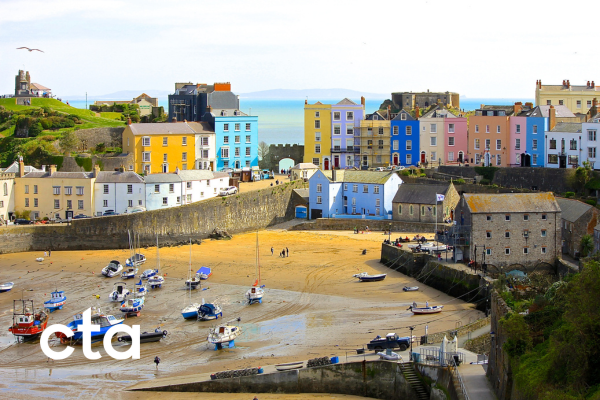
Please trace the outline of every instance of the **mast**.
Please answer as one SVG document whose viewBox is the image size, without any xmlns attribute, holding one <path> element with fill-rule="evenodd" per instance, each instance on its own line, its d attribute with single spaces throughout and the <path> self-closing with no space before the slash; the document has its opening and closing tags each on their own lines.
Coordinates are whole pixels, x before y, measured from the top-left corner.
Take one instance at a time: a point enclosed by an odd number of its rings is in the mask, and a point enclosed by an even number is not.
<svg viewBox="0 0 600 400">
<path fill-rule="evenodd" d="M 160 260 L 159 251 L 158 236 L 158 232 L 156 238 L 157 256 L 157 274 L 160 268 Z"/>
<path fill-rule="evenodd" d="M 256 286 L 260 286 L 261 278 L 260 273 L 259 254 L 258 231 L 257 230 L 256 243 L 256 265 L 258 276 L 258 285 Z"/>
</svg>

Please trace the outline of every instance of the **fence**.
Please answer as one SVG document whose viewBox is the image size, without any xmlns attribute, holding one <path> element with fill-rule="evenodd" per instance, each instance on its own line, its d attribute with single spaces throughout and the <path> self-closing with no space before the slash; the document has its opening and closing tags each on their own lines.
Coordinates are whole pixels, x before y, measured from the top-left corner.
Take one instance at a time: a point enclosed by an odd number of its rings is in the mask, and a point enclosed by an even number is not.
<svg viewBox="0 0 600 400">
<path fill-rule="evenodd" d="M 441 352 L 439 348 L 425 348 L 421 347 L 419 354 L 415 353 L 413 356 L 413 360 L 421 364 L 445 367 L 447 367 L 452 376 L 456 388 L 459 394 L 462 394 L 464 400 L 470 400 L 461 376 L 457 367 L 464 361 L 464 354 L 460 352 Z"/>
</svg>

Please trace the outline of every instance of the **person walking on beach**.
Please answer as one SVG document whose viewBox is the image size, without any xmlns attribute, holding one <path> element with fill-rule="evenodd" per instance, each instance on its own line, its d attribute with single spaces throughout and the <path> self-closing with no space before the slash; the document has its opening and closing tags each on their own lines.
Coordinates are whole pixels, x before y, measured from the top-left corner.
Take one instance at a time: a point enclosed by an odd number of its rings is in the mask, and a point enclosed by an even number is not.
<svg viewBox="0 0 600 400">
<path fill-rule="evenodd" d="M 286 246 L 286 257 L 289 257 L 289 250 Z"/>
<path fill-rule="evenodd" d="M 51 255 L 51 249 L 49 249 L 48 252 L 48 257 L 52 256 Z"/>
<path fill-rule="evenodd" d="M 273 257 L 274 252 L 274 248 L 272 246 L 271 249 L 271 253 Z"/>
<path fill-rule="evenodd" d="M 158 369 L 158 366 L 160 362 L 160 359 L 157 355 L 154 359 L 154 363 L 156 364 L 156 369 Z"/>
<path fill-rule="evenodd" d="M 282 251 L 282 255 L 285 259 L 286 255 L 285 247 Z"/>
</svg>

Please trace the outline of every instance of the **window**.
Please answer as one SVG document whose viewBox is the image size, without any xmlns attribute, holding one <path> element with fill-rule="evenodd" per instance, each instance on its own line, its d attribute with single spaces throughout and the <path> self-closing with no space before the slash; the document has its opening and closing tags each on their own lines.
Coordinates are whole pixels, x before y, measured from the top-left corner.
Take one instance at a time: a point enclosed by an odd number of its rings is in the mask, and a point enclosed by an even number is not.
<svg viewBox="0 0 600 400">
<path fill-rule="evenodd" d="M 54 209 L 60 209 L 60 200 L 56 199 L 54 201 Z"/>
<path fill-rule="evenodd" d="M 29 194 L 29 185 L 25 185 L 24 190 L 25 190 L 25 194 Z"/>
<path fill-rule="evenodd" d="M 520 150 L 520 143 L 521 145 L 520 141 L 521 143 L 520 139 L 515 139 L 515 150 Z"/>
<path fill-rule="evenodd" d="M 424 216 L 425 214 L 425 206 L 421 206 L 421 216 Z"/>
<path fill-rule="evenodd" d="M 505 221 L 510 221 L 511 219 L 510 215 L 506 214 L 508 215 L 505 215 Z"/>
<path fill-rule="evenodd" d="M 223 143 L 225 144 L 229 144 L 229 136 L 224 136 L 223 139 Z"/>
<path fill-rule="evenodd" d="M 176 203 L 179 204 L 181 203 L 181 198 L 182 197 L 178 196 L 176 198 Z"/>
<path fill-rule="evenodd" d="M 29 207 L 29 198 L 25 198 L 25 207 Z"/>
<path fill-rule="evenodd" d="M 245 154 L 247 157 L 251 156 L 251 149 L 250 147 L 246 147 L 245 150 Z"/>
<path fill-rule="evenodd" d="M 555 139 L 551 139 L 549 143 L 549 148 L 552 149 L 556 149 L 556 145 L 557 141 Z"/>
<path fill-rule="evenodd" d="M 586 103 L 586 104 L 589 109 L 592 105 L 592 104 L 591 100 L 587 100 Z"/>
<path fill-rule="evenodd" d="M 571 165 L 578 165 L 578 156 L 569 155 L 568 158 L 568 164 Z"/>
<path fill-rule="evenodd" d="M 142 161 L 145 162 L 150 162 L 151 160 L 151 152 L 143 152 L 142 155 Z"/>
<path fill-rule="evenodd" d="M 485 139 L 485 148 L 486 150 L 490 150 L 491 142 L 491 140 L 489 139 Z"/>
<path fill-rule="evenodd" d="M 596 147 L 592 147 L 594 148 L 588 148 L 588 158 L 596 158 Z"/>
<path fill-rule="evenodd" d="M 399 147 L 398 141 L 393 141 L 393 150 L 396 151 L 400 148 Z"/>
<path fill-rule="evenodd" d="M 315 119 L 314 124 L 315 129 L 319 129 L 321 128 L 320 121 L 321 120 L 316 120 Z"/>
<path fill-rule="evenodd" d="M 541 219 L 543 220 L 547 220 L 547 214 L 542 214 Z"/>
<path fill-rule="evenodd" d="M 524 230 L 523 233 L 523 237 L 528 238 L 529 236 L 529 232 L 528 230 Z"/>
<path fill-rule="evenodd" d="M 67 200 L 67 208 L 68 210 L 72 209 L 72 200 Z"/>
<path fill-rule="evenodd" d="M 486 133 L 490 133 L 489 125 L 486 125 Z"/>
<path fill-rule="evenodd" d="M 320 113 L 321 112 L 317 111 L 315 113 L 315 118 L 320 118 Z"/>
<path fill-rule="evenodd" d="M 319 158 L 313 158 L 312 161 L 313 164 L 317 166 L 319 166 Z"/>
<path fill-rule="evenodd" d="M 402 214 L 402 206 L 400 203 L 398 206 L 398 212 L 397 210 L 398 214 Z"/>
<path fill-rule="evenodd" d="M 56 195 L 60 195 L 60 186 L 53 186 L 53 194 Z"/>
<path fill-rule="evenodd" d="M 246 135 L 246 143 L 251 143 L 251 137 L 250 135 Z"/>
<path fill-rule="evenodd" d="M 475 150 L 479 150 L 480 148 L 480 139 L 475 139 L 474 142 L 474 148 Z"/>
<path fill-rule="evenodd" d="M 322 198 L 321 196 L 317 196 L 317 204 L 322 204 Z"/>
<path fill-rule="evenodd" d="M 227 147 L 223 148 L 221 148 L 221 157 L 224 158 L 229 158 L 229 148 Z"/>
<path fill-rule="evenodd" d="M 336 135 L 340 135 L 341 133 L 341 125 L 337 124 L 335 124 L 333 128 L 334 128 L 333 130 L 333 134 Z"/>
<path fill-rule="evenodd" d="M 128 207 L 133 207 L 133 200 L 128 200 Z"/>
<path fill-rule="evenodd" d="M 234 140 L 235 144 L 239 144 L 240 142 L 240 136 L 238 135 L 237 134 L 234 138 Z"/>
<path fill-rule="evenodd" d="M 501 150 L 502 148 L 501 144 L 501 140 L 497 139 L 499 140 L 496 140 L 496 150 Z"/>
<path fill-rule="evenodd" d="M 187 146 L 187 137 L 182 137 L 182 146 Z"/>
<path fill-rule="evenodd" d="M 541 254 L 546 254 L 547 250 L 547 248 L 545 247 L 541 247 Z"/>
<path fill-rule="evenodd" d="M 431 160 L 435 161 L 437 156 L 437 152 L 431 152 Z"/>
<path fill-rule="evenodd" d="M 510 238 L 510 231 L 505 231 L 505 238 Z"/>
<path fill-rule="evenodd" d="M 448 127 L 448 133 L 455 133 L 455 124 L 449 124 Z"/>
<path fill-rule="evenodd" d="M 250 131 L 251 129 L 251 123 L 246 123 L 245 125 L 245 129 L 246 131 Z"/>
<path fill-rule="evenodd" d="M 316 188 L 316 192 L 319 193 L 323 192 L 322 191 L 322 186 L 321 184 L 317 184 Z"/>
<path fill-rule="evenodd" d="M 539 133 L 538 132 L 537 127 L 537 125 L 533 125 L 532 129 L 532 133 L 535 134 Z"/>
<path fill-rule="evenodd" d="M 163 197 L 162 200 L 162 205 L 164 206 L 168 205 L 168 199 L 167 197 Z"/>
<path fill-rule="evenodd" d="M 84 187 L 82 186 L 77 186 L 76 189 L 76 195 L 80 196 L 84 195 Z"/>
<path fill-rule="evenodd" d="M 84 201 L 82 200 L 78 200 L 78 208 L 79 210 L 83 210 L 84 208 Z"/>
<path fill-rule="evenodd" d="M 379 135 L 383 135 L 384 133 L 384 129 L 383 127 L 379 127 L 378 129 L 378 133 Z"/>
<path fill-rule="evenodd" d="M 570 150 L 577 150 L 577 140 L 573 139 L 571 139 L 570 142 Z"/>
<path fill-rule="evenodd" d="M 353 111 L 347 111 L 346 114 L 346 120 L 354 120 L 354 116 Z"/>
<path fill-rule="evenodd" d="M 38 207 L 38 198 L 34 198 L 34 207 Z"/>
<path fill-rule="evenodd" d="M 517 134 L 521 133 L 521 129 L 520 124 L 516 124 L 516 133 L 519 133 Z"/>
<path fill-rule="evenodd" d="M 321 152 L 321 145 L 319 144 L 315 144 L 315 152 L 316 154 L 320 154 Z"/>
<path fill-rule="evenodd" d="M 532 148 L 533 150 L 537 150 L 538 148 L 538 141 L 537 139 L 533 139 L 532 142 Z"/>
<path fill-rule="evenodd" d="M 393 126 L 392 130 L 392 134 L 394 135 L 398 135 L 399 131 L 399 127 L 397 126 Z"/>
<path fill-rule="evenodd" d="M 187 152 L 183 152 L 182 155 L 182 161 L 185 161 L 183 162 L 187 161 Z"/>
<path fill-rule="evenodd" d="M 353 187 L 353 192 L 356 192 L 357 194 L 358 190 L 358 185 L 354 184 Z"/>
<path fill-rule="evenodd" d="M 529 216 L 528 214 L 524 214 L 523 216 L 523 220 L 525 221 L 529 221 Z"/>
<path fill-rule="evenodd" d="M 354 124 L 347 124 L 346 127 L 346 134 L 349 135 L 353 135 L 354 133 Z"/>
<path fill-rule="evenodd" d="M 500 125 L 497 125 L 497 133 L 501 133 L 501 129 Z"/>
<path fill-rule="evenodd" d="M 168 144 L 168 137 L 163 137 L 162 142 L 163 140 L 163 146 L 167 146 Z"/>
<path fill-rule="evenodd" d="M 133 192 L 133 186 L 130 184 L 128 184 L 127 187 L 127 194 L 132 194 Z"/>
<path fill-rule="evenodd" d="M 581 100 L 577 100 L 576 102 L 576 106 L 577 108 L 581 108 L 582 103 Z"/>
<path fill-rule="evenodd" d="M 411 154 L 407 154 L 406 157 L 406 164 L 408 165 L 412 164 L 412 156 Z"/>
<path fill-rule="evenodd" d="M 144 147 L 150 146 L 150 137 L 143 137 L 142 140 L 142 146 L 146 146 Z"/>
<path fill-rule="evenodd" d="M 337 111 L 335 112 L 333 112 L 333 120 L 335 121 L 339 121 L 341 118 L 341 113 Z"/>
<path fill-rule="evenodd" d="M 510 255 L 510 248 L 505 248 L 505 255 Z"/>
<path fill-rule="evenodd" d="M 167 153 L 164 153 L 163 156 L 163 162 L 167 162 Z"/>
<path fill-rule="evenodd" d="M 562 99 L 560 100 L 559 101 L 559 105 L 564 105 L 564 101 Z"/>
<path fill-rule="evenodd" d="M 546 105 L 551 105 L 551 100 L 546 100 Z"/>
<path fill-rule="evenodd" d="M 496 156 L 496 165 L 499 165 L 497 166 L 501 165 L 501 156 L 502 155 L 498 154 Z"/>
<path fill-rule="evenodd" d="M 170 183 L 172 184 L 169 184 L 169 193 L 174 193 L 174 184 Z"/>
<path fill-rule="evenodd" d="M 367 193 L 369 192 L 368 189 L 368 185 L 363 185 L 363 193 Z"/>
<path fill-rule="evenodd" d="M 154 186 L 154 192 L 156 193 L 160 193 L 160 185 L 156 184 Z"/>
<path fill-rule="evenodd" d="M 226 122 L 223 126 L 223 130 L 225 131 L 229 131 L 229 124 L 227 123 Z"/>
<path fill-rule="evenodd" d="M 528 247 L 524 247 L 523 250 L 523 254 L 527 254 L 529 253 L 529 249 Z"/>
<path fill-rule="evenodd" d="M 235 131 L 240 131 L 240 123 L 235 123 L 234 125 Z"/>
<path fill-rule="evenodd" d="M 488 221 L 492 221 L 492 216 L 490 215 L 486 215 L 486 220 Z"/>
<path fill-rule="evenodd" d="M 542 231 L 541 229 L 541 237 L 545 237 L 547 236 L 547 232 L 544 228 Z"/>
<path fill-rule="evenodd" d="M 448 161 L 454 161 L 454 152 L 448 152 Z"/>
<path fill-rule="evenodd" d="M 479 125 L 475 125 L 475 133 L 479 133 Z"/>
<path fill-rule="evenodd" d="M 556 154 L 548 154 L 548 164 L 558 164 L 558 155 Z"/>
<path fill-rule="evenodd" d="M 588 130 L 588 141 L 596 141 L 597 133 L 597 131 L 595 130 Z"/>
<path fill-rule="evenodd" d="M 409 214 L 412 215 L 413 215 L 413 207 L 412 203 L 409 207 Z"/>
<path fill-rule="evenodd" d="M 437 146 L 437 137 L 430 137 L 430 145 L 433 146 Z"/>
<path fill-rule="evenodd" d="M 492 232 L 490 231 L 486 231 L 486 238 L 492 238 Z"/>
<path fill-rule="evenodd" d="M 401 115 L 401 120 L 406 120 L 406 115 L 407 114 L 403 113 Z M 407 104 L 408 106 L 408 101 Z"/>
<path fill-rule="evenodd" d="M 450 146 L 454 146 L 455 144 L 455 137 L 449 137 L 448 140 L 448 145 Z"/>
<path fill-rule="evenodd" d="M 492 253 L 492 252 L 491 248 L 487 248 L 485 249 L 486 251 L 486 255 L 491 255 Z"/>
<path fill-rule="evenodd" d="M 412 126 L 406 126 L 406 135 L 412 135 Z"/>
<path fill-rule="evenodd" d="M 192 201 L 192 196 L 191 194 L 187 194 L 186 199 L 187 199 L 187 203 L 191 203 Z"/>
<path fill-rule="evenodd" d="M 381 203 L 380 199 L 376 199 L 376 207 L 380 207 L 380 201 Z M 380 212 L 376 211 L 376 215 L 380 214 L 378 213 Z"/>
<path fill-rule="evenodd" d="M 412 150 L 412 142 L 411 140 L 407 140 L 406 143 L 406 150 Z"/>
<path fill-rule="evenodd" d="M 109 185 L 105 184 L 104 186 L 103 184 L 103 194 L 109 194 Z"/>
<path fill-rule="evenodd" d="M 538 156 L 537 154 L 533 154 L 532 157 L 532 165 L 537 165 L 537 160 Z"/>
<path fill-rule="evenodd" d="M 374 192 L 372 193 L 376 194 L 379 194 L 379 186 L 374 186 Z M 378 199 L 377 201 L 379 201 Z"/>
</svg>

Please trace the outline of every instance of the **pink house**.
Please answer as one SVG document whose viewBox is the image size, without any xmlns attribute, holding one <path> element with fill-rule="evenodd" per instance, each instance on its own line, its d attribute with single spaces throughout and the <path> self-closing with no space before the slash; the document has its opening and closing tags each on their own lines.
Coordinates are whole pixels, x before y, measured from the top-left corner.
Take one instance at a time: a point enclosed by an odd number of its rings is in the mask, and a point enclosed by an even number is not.
<svg viewBox="0 0 600 400">
<path fill-rule="evenodd" d="M 467 118 L 455 117 L 449 112 L 444 120 L 445 132 L 444 141 L 445 139 L 444 154 L 445 164 L 450 164 L 463 163 L 467 161 L 468 130 L 467 127 Z"/>
</svg>

